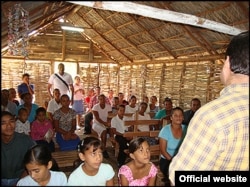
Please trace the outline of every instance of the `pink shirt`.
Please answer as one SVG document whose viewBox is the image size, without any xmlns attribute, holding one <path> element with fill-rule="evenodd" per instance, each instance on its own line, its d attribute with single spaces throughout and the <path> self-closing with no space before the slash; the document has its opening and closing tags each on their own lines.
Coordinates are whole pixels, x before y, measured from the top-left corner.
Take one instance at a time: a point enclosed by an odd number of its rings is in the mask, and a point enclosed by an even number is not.
<svg viewBox="0 0 250 187">
<path fill-rule="evenodd" d="M 76 90 L 82 89 L 83 90 L 84 89 L 82 85 L 80 84 L 81 85 L 74 84 L 74 91 L 78 91 L 74 94 L 74 100 L 83 100 L 84 98 L 83 93 L 79 91 Z"/>
<path fill-rule="evenodd" d="M 155 176 L 156 176 L 157 172 L 157 167 L 152 163 L 151 162 L 151 167 L 148 175 L 143 177 L 144 178 L 139 179 L 135 179 L 133 178 L 133 174 L 130 168 L 126 165 L 121 166 L 121 167 L 118 172 L 118 178 L 121 174 L 124 175 L 126 177 L 129 182 L 129 186 L 147 186 L 149 182 L 149 179 Z"/>
<path fill-rule="evenodd" d="M 47 118 L 44 122 L 41 122 L 37 120 L 33 121 L 32 125 L 31 126 L 31 138 L 36 141 L 37 140 L 44 140 L 44 137 L 48 130 L 51 129 L 53 130 L 53 127 L 51 121 L 50 122 Z"/>
</svg>

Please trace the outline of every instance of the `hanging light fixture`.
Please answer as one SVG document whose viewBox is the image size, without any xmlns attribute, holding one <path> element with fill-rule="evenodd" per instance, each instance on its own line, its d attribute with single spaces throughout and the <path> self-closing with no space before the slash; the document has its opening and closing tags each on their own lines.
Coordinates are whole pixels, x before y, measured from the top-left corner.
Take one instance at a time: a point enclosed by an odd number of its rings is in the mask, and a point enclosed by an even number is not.
<svg viewBox="0 0 250 187">
<path fill-rule="evenodd" d="M 82 32 L 85 30 L 81 27 L 77 27 L 73 26 L 62 25 L 61 28 L 64 30 L 75 31 Z"/>
</svg>

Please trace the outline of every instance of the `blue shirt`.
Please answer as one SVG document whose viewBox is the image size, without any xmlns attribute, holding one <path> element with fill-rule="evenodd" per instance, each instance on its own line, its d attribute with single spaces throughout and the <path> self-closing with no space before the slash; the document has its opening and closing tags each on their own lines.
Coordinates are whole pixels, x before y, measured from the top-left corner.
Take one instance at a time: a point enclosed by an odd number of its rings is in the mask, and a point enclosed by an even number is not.
<svg viewBox="0 0 250 187">
<path fill-rule="evenodd" d="M 187 130 L 187 126 L 182 124 L 181 126 L 182 128 L 182 133 L 183 133 L 181 138 L 177 139 L 173 136 L 171 128 L 171 125 L 167 125 L 162 128 L 160 132 L 158 137 L 159 137 L 166 140 L 167 142 L 166 152 L 167 152 L 173 157 L 177 152 L 185 136 Z M 166 158 L 162 155 L 161 156 L 162 158 Z"/>
<path fill-rule="evenodd" d="M 19 85 L 18 85 L 17 89 L 19 94 L 21 95 L 25 93 L 29 93 L 29 90 L 27 84 L 23 83 Z M 34 90 L 34 86 L 32 83 L 30 86 L 32 90 Z"/>
<path fill-rule="evenodd" d="M 167 116 L 166 112 L 167 114 L 166 109 L 161 109 L 163 110 L 160 110 L 155 114 L 154 119 L 161 119 Z"/>
</svg>

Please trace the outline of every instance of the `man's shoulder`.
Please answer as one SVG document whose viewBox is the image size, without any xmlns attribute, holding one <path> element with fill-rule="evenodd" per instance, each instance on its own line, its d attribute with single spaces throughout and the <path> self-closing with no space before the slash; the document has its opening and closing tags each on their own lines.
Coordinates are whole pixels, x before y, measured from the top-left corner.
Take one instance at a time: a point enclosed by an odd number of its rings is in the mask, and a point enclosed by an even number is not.
<svg viewBox="0 0 250 187">
<path fill-rule="evenodd" d="M 33 141 L 30 136 L 26 135 L 27 134 L 15 132 L 14 136 L 15 136 L 19 143 L 21 141 L 26 141 L 33 142 Z"/>
<path fill-rule="evenodd" d="M 111 113 L 112 111 L 112 106 L 110 104 L 106 103 L 105 104 L 105 108 L 109 109 L 110 111 Z"/>
<path fill-rule="evenodd" d="M 167 110 L 164 108 L 160 110 L 156 113 L 163 113 Z"/>
<path fill-rule="evenodd" d="M 66 72 L 65 71 L 63 77 L 67 77 L 65 76 L 70 77 L 72 78 L 71 74 L 70 74 Z"/>
<path fill-rule="evenodd" d="M 192 109 L 187 109 L 189 110 L 185 110 L 184 113 L 185 114 L 189 113 L 191 110 Z"/>
<path fill-rule="evenodd" d="M 100 108 L 100 104 L 98 103 L 96 104 L 94 104 L 92 108 L 92 110 L 94 110 Z"/>
<path fill-rule="evenodd" d="M 53 74 L 50 75 L 49 79 L 55 79 L 56 76 L 54 72 Z"/>
<path fill-rule="evenodd" d="M 123 120 L 119 118 L 118 114 L 117 114 L 113 117 L 112 117 L 111 121 L 115 121 L 120 120 L 122 121 Z"/>
<path fill-rule="evenodd" d="M 35 103 L 32 103 L 32 107 L 37 108 L 39 108 L 39 105 Z"/>
<path fill-rule="evenodd" d="M 17 107 L 17 105 L 12 101 L 8 100 L 8 104 L 9 106 L 13 106 Z"/>
<path fill-rule="evenodd" d="M 48 104 L 51 104 L 49 105 L 57 103 L 55 99 L 56 98 L 51 98 L 53 99 L 49 100 Z"/>
<path fill-rule="evenodd" d="M 17 87 L 20 88 L 26 86 L 26 84 L 24 83 L 19 84 Z"/>
<path fill-rule="evenodd" d="M 49 76 L 51 77 L 55 77 L 57 73 L 54 73 Z"/>
</svg>

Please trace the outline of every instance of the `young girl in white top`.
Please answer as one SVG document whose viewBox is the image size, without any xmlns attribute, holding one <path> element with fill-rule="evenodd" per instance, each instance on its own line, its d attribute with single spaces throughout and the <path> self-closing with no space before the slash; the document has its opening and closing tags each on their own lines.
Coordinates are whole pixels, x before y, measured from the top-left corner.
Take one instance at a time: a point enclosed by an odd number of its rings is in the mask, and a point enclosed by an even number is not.
<svg viewBox="0 0 250 187">
<path fill-rule="evenodd" d="M 114 186 L 114 177 L 115 173 L 111 165 L 106 163 L 102 163 L 103 159 L 103 153 L 101 141 L 98 138 L 89 136 L 84 139 L 80 142 L 79 149 L 79 157 L 82 162 L 70 175 L 68 179 L 68 185 L 71 186 Z"/>
<path fill-rule="evenodd" d="M 37 144 L 27 151 L 24 157 L 24 162 L 23 162 L 29 175 L 25 176 L 27 177 L 22 178 L 18 181 L 17 186 L 63 186 L 67 185 L 67 178 L 64 172 L 58 171 L 59 170 L 55 160 L 53 160 L 51 153 L 47 146 L 42 144 Z"/>
</svg>

